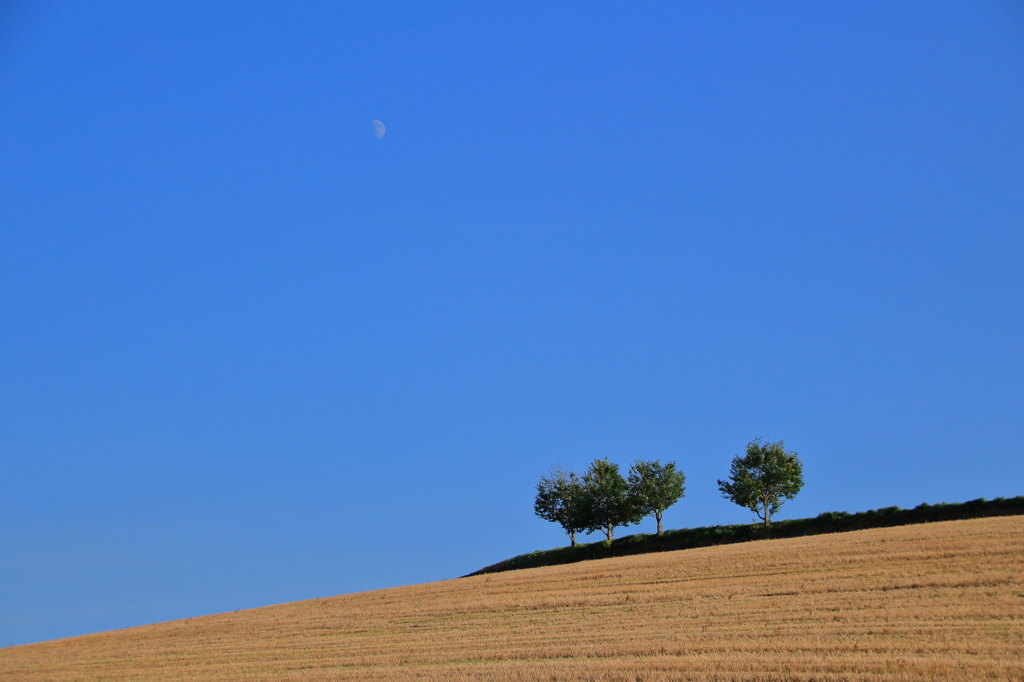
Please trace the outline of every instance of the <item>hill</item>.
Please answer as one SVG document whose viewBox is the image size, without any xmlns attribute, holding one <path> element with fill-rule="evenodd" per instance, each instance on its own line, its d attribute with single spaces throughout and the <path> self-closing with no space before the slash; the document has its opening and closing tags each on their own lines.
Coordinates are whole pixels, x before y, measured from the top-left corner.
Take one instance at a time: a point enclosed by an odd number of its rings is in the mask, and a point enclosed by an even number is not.
<svg viewBox="0 0 1024 682">
<path fill-rule="evenodd" d="M 675 680 L 1021 680 L 1024 667 L 1024 516 L 933 523 L 657 553 L 486 575 L 275 606 L 9 648 L 0 650 L 0 678 L 6 681 L 179 680 Z"/>
</svg>

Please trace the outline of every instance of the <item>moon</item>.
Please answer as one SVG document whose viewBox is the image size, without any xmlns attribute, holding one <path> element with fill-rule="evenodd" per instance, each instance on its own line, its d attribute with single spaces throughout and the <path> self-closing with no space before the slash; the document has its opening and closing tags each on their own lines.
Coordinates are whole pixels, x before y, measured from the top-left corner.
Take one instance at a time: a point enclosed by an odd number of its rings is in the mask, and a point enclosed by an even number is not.
<svg viewBox="0 0 1024 682">
<path fill-rule="evenodd" d="M 372 125 L 377 138 L 380 139 L 385 135 L 386 130 L 384 124 L 379 120 L 374 119 L 370 121 Z"/>
</svg>

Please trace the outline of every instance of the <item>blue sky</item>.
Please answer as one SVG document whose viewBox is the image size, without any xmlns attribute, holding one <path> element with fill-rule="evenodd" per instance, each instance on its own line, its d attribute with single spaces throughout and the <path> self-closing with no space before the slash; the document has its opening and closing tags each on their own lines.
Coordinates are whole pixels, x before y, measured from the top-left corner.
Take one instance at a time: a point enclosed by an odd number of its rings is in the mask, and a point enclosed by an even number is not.
<svg viewBox="0 0 1024 682">
<path fill-rule="evenodd" d="M 752 437 L 781 439 L 805 461 L 806 488 L 780 516 L 1024 494 L 1024 360 L 1024 10 L 1011 2 L 681 3 L 132 3 L 5 2 L 0 10 L 0 646 L 299 599 L 454 577 L 515 554 L 566 543 L 561 531 L 531 513 L 535 482 L 556 461 L 580 470 L 593 458 L 675 460 L 688 477 L 687 497 L 665 515 L 667 528 L 750 521 L 751 514 L 722 499 L 714 484 Z M 378 141 L 370 119 L 388 126 Z"/>
</svg>

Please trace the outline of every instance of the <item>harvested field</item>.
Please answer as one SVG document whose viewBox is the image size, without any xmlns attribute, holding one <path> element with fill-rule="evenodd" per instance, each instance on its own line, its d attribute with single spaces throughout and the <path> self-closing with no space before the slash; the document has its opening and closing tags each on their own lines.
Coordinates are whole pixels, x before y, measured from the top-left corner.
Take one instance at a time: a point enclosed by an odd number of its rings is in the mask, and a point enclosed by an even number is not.
<svg viewBox="0 0 1024 682">
<path fill-rule="evenodd" d="M 16 647 L 0 650 L 0 678 L 6 681 L 181 680 L 607 680 L 1024 680 L 1024 516 L 947 522 L 661 553 L 504 573 L 308 601 Z"/>
</svg>

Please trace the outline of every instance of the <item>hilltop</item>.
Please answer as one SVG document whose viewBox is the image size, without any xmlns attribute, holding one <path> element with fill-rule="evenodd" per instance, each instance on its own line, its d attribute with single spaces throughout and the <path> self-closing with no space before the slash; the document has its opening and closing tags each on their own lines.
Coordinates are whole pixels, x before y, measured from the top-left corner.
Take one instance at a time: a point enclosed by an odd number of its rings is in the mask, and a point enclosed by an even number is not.
<svg viewBox="0 0 1024 682">
<path fill-rule="evenodd" d="M 943 521 L 1014 515 L 1024 515 L 1024 495 L 1011 498 L 978 499 L 962 503 L 921 504 L 910 510 L 894 506 L 854 513 L 842 512 L 825 512 L 816 517 L 776 521 L 770 525 L 750 524 L 725 525 L 669 530 L 660 535 L 634 533 L 609 542 L 580 543 L 575 546 L 536 551 L 511 558 L 472 572 L 470 576 L 622 556 L 687 549 L 760 540 L 787 538 Z"/>
<path fill-rule="evenodd" d="M 935 680 L 1021 679 L 1024 671 L 1024 517 L 1014 516 L 923 524 L 638 555 L 493 574 L 287 604 L 16 647 L 0 650 L 0 678 L 6 681 L 183 680 L 648 680 Z"/>
</svg>

